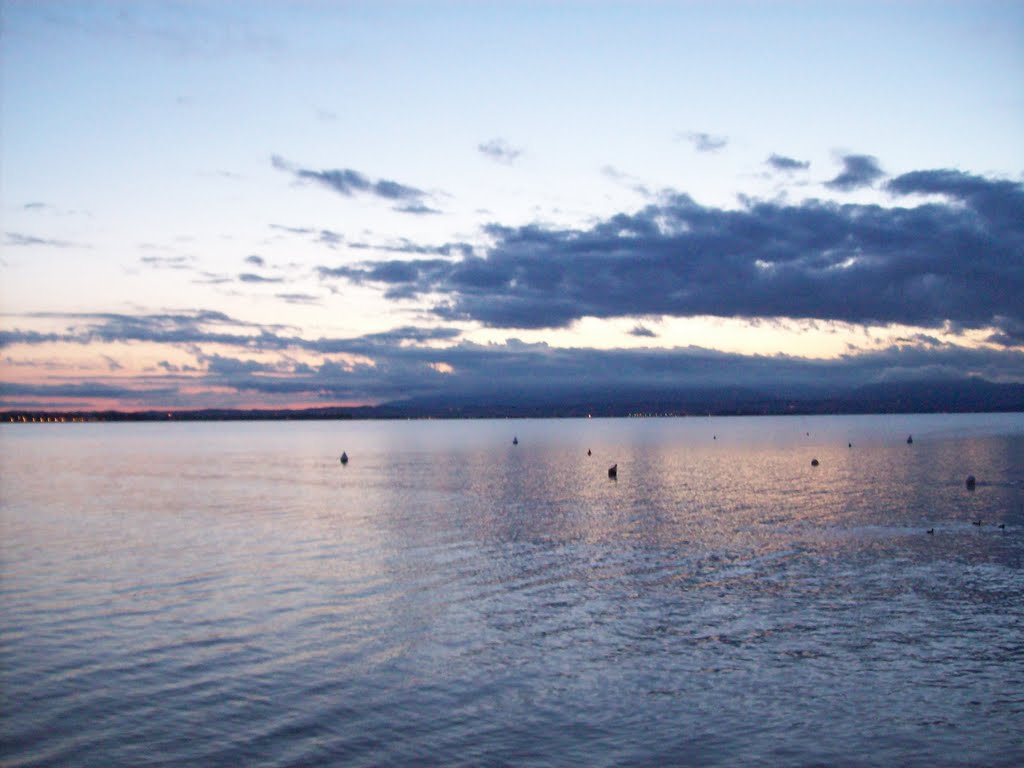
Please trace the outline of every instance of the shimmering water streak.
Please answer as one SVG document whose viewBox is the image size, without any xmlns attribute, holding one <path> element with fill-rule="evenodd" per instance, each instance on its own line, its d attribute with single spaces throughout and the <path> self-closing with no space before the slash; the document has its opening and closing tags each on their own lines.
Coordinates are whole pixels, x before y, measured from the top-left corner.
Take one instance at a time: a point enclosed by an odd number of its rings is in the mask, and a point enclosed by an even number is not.
<svg viewBox="0 0 1024 768">
<path fill-rule="evenodd" d="M 3 765 L 282 765 L 509 764 L 1018 765 L 1024 757 L 1024 426 L 1020 415 L 916 418 L 184 425 L 85 425 L 0 431 L 2 453 L 0 711 Z M 979 479 L 973 494 L 963 486 L 968 471 Z M 620 464 L 616 482 L 605 475 L 611 462 Z"/>
</svg>

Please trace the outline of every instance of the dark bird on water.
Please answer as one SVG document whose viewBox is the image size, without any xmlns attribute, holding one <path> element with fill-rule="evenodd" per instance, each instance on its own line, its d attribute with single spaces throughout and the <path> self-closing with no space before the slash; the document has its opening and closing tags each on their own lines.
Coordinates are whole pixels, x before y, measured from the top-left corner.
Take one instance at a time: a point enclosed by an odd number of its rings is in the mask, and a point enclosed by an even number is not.
<svg viewBox="0 0 1024 768">
<path fill-rule="evenodd" d="M 912 444 L 913 442 L 913 440 L 912 435 L 908 435 L 907 441 L 906 439 L 907 444 Z"/>
<path fill-rule="evenodd" d="M 998 526 L 999 529 L 1004 530 L 1005 530 L 1005 523 L 1000 523 Z"/>
<path fill-rule="evenodd" d="M 588 449 L 587 454 L 589 456 L 593 455 L 592 454 L 590 449 Z"/>
<path fill-rule="evenodd" d="M 518 441 L 517 437 L 514 437 L 512 442 L 514 446 L 515 445 L 518 445 Z"/>
<path fill-rule="evenodd" d="M 819 462 L 815 457 L 811 462 L 811 466 L 815 467 L 819 466 Z"/>
<path fill-rule="evenodd" d="M 852 448 L 852 442 L 850 443 L 848 443 L 848 448 Z"/>
<path fill-rule="evenodd" d="M 348 463 L 349 459 L 346 452 L 342 452 L 340 459 L 341 464 L 345 465 Z"/>
<path fill-rule="evenodd" d="M 982 520 L 979 518 L 978 520 L 974 521 L 972 521 L 972 525 L 979 526 L 983 525 L 982 524 Z"/>
<path fill-rule="evenodd" d="M 934 532 L 934 528 L 931 528 L 926 531 L 927 534 L 934 535 L 935 531 Z"/>
<path fill-rule="evenodd" d="M 613 464 L 608 470 L 608 474 L 609 478 L 617 479 L 617 464 Z"/>
<path fill-rule="evenodd" d="M 976 484 L 976 478 L 972 475 L 968 475 L 965 482 L 966 488 L 969 490 L 975 490 Z"/>
</svg>

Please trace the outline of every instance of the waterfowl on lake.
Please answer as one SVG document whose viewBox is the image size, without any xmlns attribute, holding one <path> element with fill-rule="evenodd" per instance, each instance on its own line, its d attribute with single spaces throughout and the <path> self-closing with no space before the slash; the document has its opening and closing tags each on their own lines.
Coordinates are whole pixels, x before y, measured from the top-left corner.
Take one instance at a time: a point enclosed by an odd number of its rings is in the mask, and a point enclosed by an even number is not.
<svg viewBox="0 0 1024 768">
<path fill-rule="evenodd" d="M 912 435 L 908 435 L 907 441 L 906 439 L 907 444 L 912 444 L 913 442 L 913 440 Z"/>
<path fill-rule="evenodd" d="M 592 454 L 591 450 L 589 448 L 586 455 L 591 456 Z"/>
<path fill-rule="evenodd" d="M 344 465 L 348 463 L 349 459 L 346 452 L 342 452 L 340 459 L 340 463 Z"/>
<path fill-rule="evenodd" d="M 1005 527 L 1006 529 L 1005 523 L 1000 523 L 997 527 L 1001 530 L 1005 530 Z"/>
<path fill-rule="evenodd" d="M 608 474 L 609 478 L 617 478 L 617 463 L 613 465 L 608 469 Z"/>
<path fill-rule="evenodd" d="M 968 475 L 965 482 L 965 485 L 968 490 L 974 490 L 976 486 L 976 478 L 972 475 Z"/>
<path fill-rule="evenodd" d="M 929 529 L 925 532 L 930 535 L 934 535 L 935 531 L 933 527 Z"/>
<path fill-rule="evenodd" d="M 811 462 L 811 466 L 815 467 L 819 466 L 819 462 L 815 457 Z"/>
<path fill-rule="evenodd" d="M 516 436 L 514 436 L 513 441 L 512 440 L 513 445 L 518 445 L 518 440 Z"/>
<path fill-rule="evenodd" d="M 976 526 L 980 526 L 982 525 L 982 521 L 979 517 L 979 519 L 975 521 L 972 521 L 972 525 Z"/>
</svg>

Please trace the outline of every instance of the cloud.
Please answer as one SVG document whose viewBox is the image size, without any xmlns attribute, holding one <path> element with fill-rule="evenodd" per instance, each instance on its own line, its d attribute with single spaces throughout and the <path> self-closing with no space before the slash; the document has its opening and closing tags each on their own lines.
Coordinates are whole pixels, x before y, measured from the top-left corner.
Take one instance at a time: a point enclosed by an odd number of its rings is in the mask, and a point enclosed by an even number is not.
<svg viewBox="0 0 1024 768">
<path fill-rule="evenodd" d="M 564 327 L 583 317 L 698 316 L 757 318 L 791 317 L 869 324 L 898 323 L 936 328 L 950 322 L 970 329 L 1024 322 L 1024 214 L 1021 184 L 947 172 L 918 172 L 893 179 L 886 189 L 898 196 L 921 192 L 945 194 L 952 200 L 907 207 L 844 204 L 811 200 L 795 204 L 749 200 L 737 210 L 701 206 L 684 194 L 670 195 L 632 214 L 619 213 L 584 229 L 488 226 L 486 232 L 494 243 L 484 257 L 466 254 L 456 260 L 420 259 L 373 261 L 335 268 L 318 268 L 321 278 L 380 284 L 391 298 L 441 297 L 432 310 L 447 320 L 473 320 L 491 327 L 524 328 Z"/>
<path fill-rule="evenodd" d="M 274 297 L 291 304 L 315 305 L 320 303 L 319 297 L 310 294 L 300 293 L 277 293 Z"/>
<path fill-rule="evenodd" d="M 143 264 L 158 269 L 166 269 L 181 270 L 191 268 L 193 260 L 190 257 L 182 255 L 174 255 L 170 256 L 146 256 L 140 257 L 139 261 Z"/>
<path fill-rule="evenodd" d="M 810 165 L 810 161 L 801 161 L 788 157 L 776 154 L 772 154 L 765 162 L 777 171 L 789 172 L 808 169 Z"/>
<path fill-rule="evenodd" d="M 277 277 L 267 277 L 251 273 L 242 273 L 238 275 L 238 279 L 242 282 L 249 283 L 280 283 L 284 282 L 283 278 Z"/>
<path fill-rule="evenodd" d="M 479 144 L 477 148 L 479 152 L 497 162 L 510 165 L 516 161 L 523 153 L 522 149 L 514 147 L 503 139 L 497 138 Z"/>
<path fill-rule="evenodd" d="M 56 239 L 44 238 L 13 232 L 5 232 L 6 245 L 17 247 L 31 247 L 38 246 L 60 248 L 89 248 L 90 246 Z"/>
<path fill-rule="evenodd" d="M 648 337 L 653 338 L 657 337 L 657 334 L 645 326 L 638 324 L 629 331 L 630 335 L 638 337 Z"/>
<path fill-rule="evenodd" d="M 313 170 L 299 167 L 274 154 L 271 160 L 273 167 L 290 173 L 300 180 L 315 182 L 347 197 L 357 194 L 365 194 L 396 203 L 394 210 L 409 213 L 432 213 L 438 212 L 427 206 L 425 202 L 429 195 L 424 191 L 392 180 L 382 179 L 374 180 L 357 171 L 350 169 Z"/>
<path fill-rule="evenodd" d="M 685 139 L 690 142 L 694 149 L 699 152 L 709 153 L 718 151 L 727 146 L 729 140 L 728 137 L 710 134 L 703 132 L 692 132 L 685 134 Z"/>
<path fill-rule="evenodd" d="M 292 234 L 310 234 L 316 231 L 312 228 L 296 227 L 274 224 L 269 224 L 270 228 L 285 232 Z"/>
<path fill-rule="evenodd" d="M 224 394 L 258 393 L 266 404 L 285 403 L 298 396 L 328 400 L 384 400 L 409 397 L 449 396 L 528 397 L 615 397 L 615 393 L 680 392 L 689 389 L 768 389 L 770 394 L 788 396 L 835 391 L 876 383 L 940 378 L 961 380 L 968 376 L 997 381 L 1024 381 L 1024 351 L 1015 349 L 972 348 L 915 340 L 871 353 L 849 354 L 833 360 L 814 360 L 781 355 L 743 355 L 693 347 L 610 349 L 562 348 L 510 339 L 503 343 L 479 344 L 459 340 L 460 331 L 452 327 L 402 327 L 383 332 L 347 338 L 307 338 L 284 334 L 277 328 L 242 323 L 220 312 L 197 310 L 187 312 L 133 316 L 106 314 L 64 316 L 74 325 L 64 340 L 87 344 L 96 341 L 147 341 L 181 347 L 194 356 L 197 365 L 161 360 L 154 376 L 130 377 L 120 370 L 116 387 L 107 381 L 0 385 L 0 396 L 11 397 L 117 398 L 151 403 L 157 408 L 177 401 L 196 407 L 197 399 L 188 393 L 207 388 L 219 393 L 217 403 L 224 404 Z"/>
<path fill-rule="evenodd" d="M 847 155 L 842 158 L 843 170 L 833 179 L 825 183 L 826 187 L 841 191 L 851 191 L 863 187 L 871 186 L 875 181 L 885 175 L 879 166 L 876 158 L 868 155 Z"/>
</svg>

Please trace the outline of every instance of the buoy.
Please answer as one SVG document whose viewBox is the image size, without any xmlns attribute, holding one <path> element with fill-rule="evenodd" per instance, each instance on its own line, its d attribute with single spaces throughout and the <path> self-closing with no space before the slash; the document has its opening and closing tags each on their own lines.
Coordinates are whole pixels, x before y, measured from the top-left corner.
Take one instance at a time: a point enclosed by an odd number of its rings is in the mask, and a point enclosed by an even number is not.
<svg viewBox="0 0 1024 768">
<path fill-rule="evenodd" d="M 976 484 L 976 478 L 972 475 L 968 475 L 965 482 L 965 485 L 967 489 L 972 491 L 975 490 Z"/>
<path fill-rule="evenodd" d="M 819 466 L 819 462 L 815 457 L 811 462 L 811 466 L 815 467 Z"/>
<path fill-rule="evenodd" d="M 907 441 L 906 439 L 907 444 L 912 444 L 913 442 L 913 440 L 912 435 L 908 435 Z"/>
<path fill-rule="evenodd" d="M 340 459 L 341 464 L 345 465 L 348 463 L 349 459 L 346 452 L 342 452 Z"/>
<path fill-rule="evenodd" d="M 617 479 L 617 464 L 611 466 L 608 470 L 608 474 L 609 478 Z"/>
</svg>

